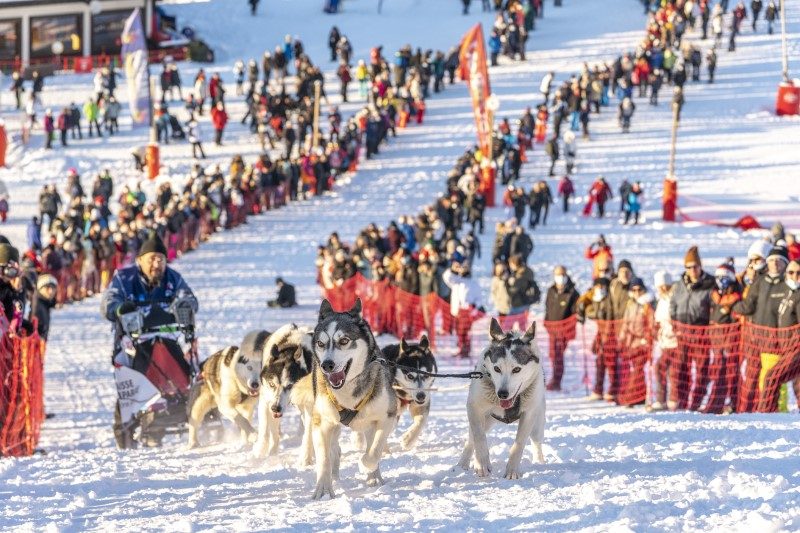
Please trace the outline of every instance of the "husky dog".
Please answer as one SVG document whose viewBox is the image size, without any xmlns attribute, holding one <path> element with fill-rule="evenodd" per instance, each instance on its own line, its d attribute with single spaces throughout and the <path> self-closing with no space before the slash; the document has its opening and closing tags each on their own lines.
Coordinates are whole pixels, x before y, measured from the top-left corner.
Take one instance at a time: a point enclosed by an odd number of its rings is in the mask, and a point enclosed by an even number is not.
<svg viewBox="0 0 800 533">
<path fill-rule="evenodd" d="M 260 377 L 263 386 L 258 403 L 258 437 L 253 450 L 255 457 L 277 454 L 280 438 L 280 420 L 288 405 L 292 388 L 302 378 L 310 373 L 312 362 L 312 341 L 313 331 L 307 327 L 300 327 L 295 324 L 288 324 L 275 331 L 266 342 L 263 352 L 263 366 Z"/>
<path fill-rule="evenodd" d="M 389 345 L 382 348 L 383 355 L 387 361 L 394 364 L 394 386 L 398 399 L 398 418 L 407 407 L 413 420 L 412 426 L 401 436 L 401 445 L 404 450 L 408 450 L 414 446 L 427 420 L 430 410 L 430 391 L 434 378 L 426 374 L 414 371 L 414 369 L 430 373 L 438 372 L 435 358 L 430 350 L 427 336 L 423 335 L 418 344 L 409 344 L 402 338 L 400 344 Z"/>
<path fill-rule="evenodd" d="M 204 379 L 189 406 L 189 438 L 188 447 L 193 448 L 199 444 L 197 433 L 207 413 L 216 406 L 220 414 L 232 421 L 240 428 L 243 443 L 247 443 L 249 439 L 255 432 L 250 422 L 259 392 L 260 386 L 259 375 L 261 371 L 263 346 L 271 334 L 266 331 L 252 331 L 245 336 L 241 347 L 231 346 L 212 355 L 203 363 L 203 375 Z"/>
<path fill-rule="evenodd" d="M 469 425 L 469 435 L 458 466 L 468 470 L 474 451 L 474 463 L 477 476 L 486 477 L 491 470 L 486 435 L 494 420 L 509 424 L 518 421 L 517 435 L 510 451 L 504 477 L 510 479 L 519 479 L 519 466 L 527 439 L 532 440 L 539 464 L 544 462 L 542 447 L 545 419 L 545 397 L 544 378 L 540 363 L 539 349 L 534 342 L 535 332 L 535 322 L 523 335 L 516 331 L 503 332 L 496 319 L 492 319 L 490 330 L 490 342 L 477 369 L 483 373 L 483 377 L 472 382 L 468 393 L 467 406 Z"/>
<path fill-rule="evenodd" d="M 335 312 L 328 300 L 323 300 L 313 338 L 314 363 L 312 373 L 297 384 L 292 393 L 292 402 L 300 408 L 312 437 L 316 466 L 316 486 L 312 497 L 317 500 L 327 494 L 333 497 L 333 478 L 338 478 L 340 453 L 339 440 L 342 424 L 365 436 L 367 447 L 360 460 L 360 468 L 366 475 L 367 486 L 376 486 L 383 483 L 379 468 L 379 462 L 383 454 L 387 439 L 395 426 L 397 411 L 397 399 L 392 385 L 393 373 L 382 360 L 382 355 L 367 322 L 361 317 L 361 303 L 360 298 L 348 312 Z"/>
</svg>

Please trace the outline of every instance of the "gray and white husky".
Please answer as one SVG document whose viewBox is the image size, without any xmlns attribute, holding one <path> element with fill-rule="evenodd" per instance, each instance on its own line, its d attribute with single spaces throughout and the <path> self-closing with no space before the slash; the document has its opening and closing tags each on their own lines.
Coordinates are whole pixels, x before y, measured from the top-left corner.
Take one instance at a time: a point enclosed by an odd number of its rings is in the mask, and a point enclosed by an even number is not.
<svg viewBox="0 0 800 533">
<path fill-rule="evenodd" d="M 404 450 L 409 450 L 415 445 L 427 421 L 431 406 L 431 389 L 435 378 L 426 374 L 438 372 L 435 358 L 430 348 L 427 336 L 423 335 L 418 343 L 407 343 L 403 338 L 399 344 L 388 345 L 382 348 L 383 355 L 388 362 L 393 363 L 394 373 L 394 386 L 398 401 L 398 420 L 402 413 L 407 408 L 413 420 L 412 424 L 409 428 L 401 437 L 401 445 Z"/>
<path fill-rule="evenodd" d="M 339 476 L 340 449 L 339 440 L 342 425 L 364 435 L 367 447 L 360 459 L 360 470 L 365 473 L 368 487 L 383 484 L 379 466 L 388 437 L 394 428 L 397 414 L 397 398 L 392 386 L 393 372 L 382 360 L 382 355 L 368 324 L 361 315 L 361 303 L 360 298 L 348 312 L 335 312 L 328 300 L 323 300 L 313 338 L 314 367 L 311 374 L 300 381 L 292 391 L 292 402 L 302 410 L 306 431 L 311 433 L 316 465 L 316 485 L 312 498 L 319 499 L 327 494 L 333 497 L 333 480 Z"/>
<path fill-rule="evenodd" d="M 536 460 L 540 463 L 544 462 L 542 448 L 545 420 L 545 386 L 538 347 L 534 343 L 536 324 L 532 324 L 524 334 L 517 331 L 504 332 L 496 319 L 492 319 L 490 330 L 490 343 L 483 353 L 482 358 L 476 369 L 483 373 L 483 377 L 472 382 L 468 393 L 467 406 L 469 434 L 458 466 L 467 470 L 474 455 L 474 467 L 478 476 L 485 477 L 491 470 L 486 434 L 495 420 L 508 424 L 518 422 L 517 434 L 510 451 L 504 477 L 508 479 L 519 479 L 519 467 L 526 442 L 530 437 L 535 448 Z"/>
<path fill-rule="evenodd" d="M 263 346 L 271 334 L 266 331 L 252 331 L 246 335 L 240 347 L 231 346 L 213 354 L 203 364 L 203 381 L 199 386 L 199 390 L 190 401 L 188 423 L 188 448 L 199 446 L 198 431 L 207 413 L 216 407 L 221 415 L 235 423 L 241 432 L 243 444 L 246 444 L 255 432 L 250 422 L 259 394 Z"/>
<path fill-rule="evenodd" d="M 258 437 L 253 449 L 253 454 L 257 457 L 277 454 L 280 438 L 280 421 L 289 405 L 291 391 L 298 381 L 310 373 L 312 364 L 312 343 L 313 331 L 307 327 L 289 323 L 275 331 L 263 347 L 263 366 L 260 376 L 262 385 L 258 403 Z"/>
</svg>

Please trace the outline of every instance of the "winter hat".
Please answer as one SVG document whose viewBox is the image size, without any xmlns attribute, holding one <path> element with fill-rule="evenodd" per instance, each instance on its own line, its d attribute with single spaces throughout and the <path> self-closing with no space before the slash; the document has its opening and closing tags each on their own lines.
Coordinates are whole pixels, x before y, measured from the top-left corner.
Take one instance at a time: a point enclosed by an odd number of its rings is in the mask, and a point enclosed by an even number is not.
<svg viewBox="0 0 800 533">
<path fill-rule="evenodd" d="M 156 232 L 152 232 L 146 241 L 144 241 L 137 255 L 137 258 L 149 253 L 159 253 L 165 256 L 167 255 L 167 249 L 163 242 Z"/>
<path fill-rule="evenodd" d="M 638 287 L 639 288 L 645 289 L 645 285 L 642 279 L 643 278 L 635 277 L 631 280 L 629 287 L 630 291 L 631 290 Z"/>
<path fill-rule="evenodd" d="M 40 290 L 47 286 L 57 287 L 58 285 L 57 281 L 55 277 L 49 274 L 41 274 L 38 278 L 36 285 L 37 290 Z"/>
<path fill-rule="evenodd" d="M 606 288 L 608 288 L 610 284 L 610 280 L 607 280 L 609 279 L 603 277 L 599 277 L 594 279 L 593 284 L 594 286 L 598 286 Z"/>
<path fill-rule="evenodd" d="M 788 253 L 785 247 L 775 246 L 770 251 L 767 257 L 768 261 L 771 258 L 777 258 L 782 260 L 787 265 L 789 261 L 788 257 Z"/>
<path fill-rule="evenodd" d="M 668 272 L 664 271 L 658 271 L 654 276 L 654 286 L 657 287 L 668 286 L 672 285 L 672 280 L 671 276 Z"/>
<path fill-rule="evenodd" d="M 771 249 L 770 244 L 766 241 L 762 240 L 758 240 L 749 247 L 747 255 L 748 259 L 752 259 L 756 257 L 766 258 L 769 253 Z"/>
<path fill-rule="evenodd" d="M 19 253 L 17 249 L 13 246 L 7 243 L 0 243 L 0 265 L 6 265 L 13 261 L 14 262 L 19 262 Z"/>
<path fill-rule="evenodd" d="M 621 270 L 622 268 L 626 268 L 633 272 L 633 269 L 631 264 L 629 260 L 624 259 L 619 262 L 617 270 Z"/>
<path fill-rule="evenodd" d="M 727 261 L 718 266 L 715 272 L 715 278 L 725 278 L 731 280 L 731 281 L 735 280 L 735 272 L 732 258 L 729 258 Z"/>
<path fill-rule="evenodd" d="M 687 252 L 684 261 L 684 265 L 692 264 L 701 265 L 701 259 L 699 253 L 698 246 L 691 246 Z"/>
</svg>

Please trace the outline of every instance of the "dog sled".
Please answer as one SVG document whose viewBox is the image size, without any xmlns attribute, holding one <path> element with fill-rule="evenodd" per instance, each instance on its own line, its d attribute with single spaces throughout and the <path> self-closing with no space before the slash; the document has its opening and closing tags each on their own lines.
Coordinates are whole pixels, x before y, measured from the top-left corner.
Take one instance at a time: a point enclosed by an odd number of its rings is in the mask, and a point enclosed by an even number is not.
<svg viewBox="0 0 800 533">
<path fill-rule="evenodd" d="M 199 370 L 194 332 L 194 317 L 191 310 L 177 308 L 174 313 L 166 311 L 157 304 L 146 302 L 150 308 L 147 314 L 133 313 L 121 327 L 128 333 L 122 339 L 120 351 L 114 356 L 114 374 L 118 397 L 115 408 L 114 425 L 115 439 L 119 449 L 135 448 L 139 446 L 158 446 L 165 435 L 185 432 L 195 377 Z"/>
</svg>

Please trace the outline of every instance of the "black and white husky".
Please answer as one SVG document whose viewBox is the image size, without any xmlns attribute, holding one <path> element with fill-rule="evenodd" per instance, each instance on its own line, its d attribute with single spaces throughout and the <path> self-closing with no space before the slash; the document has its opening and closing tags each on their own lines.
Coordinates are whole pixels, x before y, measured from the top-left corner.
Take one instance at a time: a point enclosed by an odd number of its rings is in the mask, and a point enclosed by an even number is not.
<svg viewBox="0 0 800 533">
<path fill-rule="evenodd" d="M 403 338 L 399 344 L 388 345 L 382 348 L 383 356 L 394 370 L 394 386 L 398 401 L 398 420 L 402 413 L 407 408 L 413 420 L 412 426 L 401 436 L 401 445 L 404 450 L 409 450 L 415 445 L 427 421 L 431 406 L 431 389 L 435 379 L 426 373 L 437 373 L 437 367 L 435 358 L 429 347 L 429 342 L 427 336 L 423 335 L 418 343 L 407 343 Z"/>
<path fill-rule="evenodd" d="M 361 303 L 360 298 L 348 312 L 335 312 L 328 300 L 323 300 L 313 338 L 314 367 L 311 374 L 299 382 L 292 393 L 292 402 L 302 410 L 306 428 L 311 434 L 316 465 L 316 485 L 312 498 L 319 499 L 327 494 L 333 497 L 333 480 L 339 476 L 340 445 L 339 440 L 342 425 L 364 435 L 367 446 L 360 460 L 360 470 L 366 474 L 367 485 L 376 486 L 383 483 L 379 467 L 388 437 L 395 427 L 397 410 L 397 398 L 392 386 L 393 372 L 382 360 L 382 354 L 367 323 L 361 316 Z"/>
<path fill-rule="evenodd" d="M 312 362 L 312 341 L 313 331 L 307 327 L 288 324 L 275 331 L 263 347 L 263 366 L 260 376 L 262 386 L 258 404 L 258 437 L 252 452 L 257 457 L 277 454 L 280 438 L 280 421 L 289 405 L 291 391 L 297 382 L 310 373 Z"/>
<path fill-rule="evenodd" d="M 246 444 L 255 432 L 250 422 L 259 394 L 263 347 L 270 335 L 268 331 L 252 331 L 246 335 L 240 347 L 231 346 L 213 354 L 202 365 L 203 382 L 199 385 L 199 389 L 190 402 L 188 422 L 188 448 L 199 446 L 198 431 L 207 413 L 216 407 L 221 415 L 235 423 L 241 432 L 243 444 Z"/>
<path fill-rule="evenodd" d="M 535 322 L 523 335 L 516 331 L 503 332 L 496 319 L 492 319 L 490 330 L 490 343 L 483 353 L 482 360 L 475 368 L 483 373 L 483 377 L 472 382 L 468 393 L 467 406 L 469 433 L 459 464 L 463 469 L 469 469 L 472 456 L 477 476 L 486 477 L 491 471 L 486 434 L 495 420 L 508 424 L 518 422 L 517 434 L 510 451 L 504 477 L 508 479 L 518 479 L 520 463 L 526 442 L 530 437 L 535 448 L 536 460 L 540 463 L 544 462 L 542 448 L 545 420 L 545 387 L 539 350 L 534 342 L 535 332 Z"/>
</svg>

